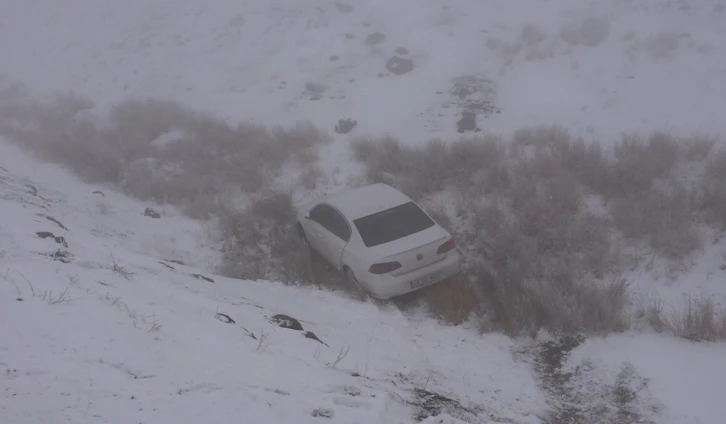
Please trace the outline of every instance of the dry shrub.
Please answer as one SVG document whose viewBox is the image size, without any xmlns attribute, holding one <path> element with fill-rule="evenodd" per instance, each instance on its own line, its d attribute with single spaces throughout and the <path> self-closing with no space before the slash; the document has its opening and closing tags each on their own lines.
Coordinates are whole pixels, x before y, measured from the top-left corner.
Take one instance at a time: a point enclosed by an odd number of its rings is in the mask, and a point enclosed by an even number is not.
<svg viewBox="0 0 726 424">
<path fill-rule="evenodd" d="M 320 166 L 313 164 L 308 164 L 300 173 L 298 177 L 298 185 L 308 190 L 312 190 L 317 188 L 321 184 L 325 184 L 327 181 L 327 177 L 326 175 Z"/>
<path fill-rule="evenodd" d="M 653 330 L 660 332 L 664 330 L 665 324 L 663 321 L 663 314 L 664 303 L 658 296 L 641 296 L 633 296 L 633 300 L 635 304 L 635 318 L 646 322 Z"/>
<path fill-rule="evenodd" d="M 335 291 L 342 290 L 350 294 L 359 295 L 356 291 L 337 271 L 333 269 L 318 255 L 305 246 L 296 226 L 296 212 L 292 197 L 292 190 L 268 189 L 254 196 L 246 208 L 240 211 L 227 211 L 220 220 L 221 232 L 226 235 L 223 251 L 222 275 L 242 279 L 278 281 L 288 284 L 306 284 Z"/>
<path fill-rule="evenodd" d="M 726 149 L 722 149 L 716 152 L 708 159 L 705 171 L 700 181 L 700 194 L 698 202 L 698 206 L 704 217 L 706 222 L 719 226 L 721 230 L 726 229 Z"/>
<path fill-rule="evenodd" d="M 726 308 L 719 307 L 714 303 L 712 299 L 707 297 L 696 299 L 690 297 L 686 299 L 685 304 L 681 305 L 668 314 L 662 315 L 662 320 L 666 329 L 674 335 L 694 341 L 722 341 L 726 340 Z"/>
<path fill-rule="evenodd" d="M 532 281 L 496 276 L 486 269 L 482 269 L 477 273 L 485 293 L 482 297 L 486 312 L 481 318 L 481 327 L 482 331 L 501 330 L 513 336 L 524 332 L 534 336 L 540 328 L 555 332 L 605 334 L 617 331 L 623 331 L 628 328 L 628 319 L 624 309 L 627 304 L 627 284 L 624 280 L 608 283 L 592 281 L 568 282 L 556 280 L 552 281 Z"/>
<path fill-rule="evenodd" d="M 662 132 L 655 132 L 644 138 L 625 134 L 609 153 L 599 145 L 574 138 L 561 126 L 523 128 L 516 132 L 508 144 L 487 136 L 444 142 L 437 139 L 414 148 L 389 137 L 380 140 L 360 139 L 353 143 L 354 156 L 366 165 L 368 176 L 383 176 L 400 189 L 415 198 L 425 200 L 445 191 L 458 193 L 456 226 L 444 208 L 432 212 L 436 220 L 448 226 L 465 249 L 465 264 L 468 274 L 480 280 L 479 301 L 486 305 L 493 323 L 513 331 L 547 328 L 554 330 L 602 332 L 619 330 L 626 326 L 622 314 L 626 297 L 624 283 L 608 284 L 628 266 L 621 253 L 635 240 L 673 263 L 680 263 L 703 245 L 699 216 L 705 214 L 713 221 L 726 222 L 726 155 L 714 156 L 711 152 L 714 140 L 704 137 L 681 139 Z M 687 171 L 698 168 L 709 154 L 709 164 L 703 178 L 697 182 L 679 180 Z M 701 188 L 699 197 L 690 189 L 694 185 Z"/>
<path fill-rule="evenodd" d="M 460 324 L 467 320 L 480 307 L 479 297 L 475 287 L 467 281 L 467 275 L 461 274 L 448 280 L 425 288 L 420 291 L 419 295 L 432 315 L 449 324 L 454 325 Z"/>
<path fill-rule="evenodd" d="M 264 279 L 283 282 L 291 284 L 304 281 L 309 267 L 309 254 L 296 229 L 295 211 L 292 200 L 292 193 L 288 191 L 272 190 L 258 195 L 243 211 L 227 213 L 219 222 L 224 235 L 228 235 L 224 249 L 223 275 L 243 279 Z"/>
<path fill-rule="evenodd" d="M 631 135 L 624 135 L 621 141 L 614 148 L 614 159 L 606 186 L 593 188 L 599 193 L 609 198 L 624 198 L 629 199 L 646 194 L 650 191 L 657 180 L 669 177 L 683 152 L 682 146 L 678 140 L 667 134 L 657 132 L 652 134 L 646 143 L 640 137 Z"/>
<path fill-rule="evenodd" d="M 616 225 L 626 238 L 646 241 L 651 248 L 658 254 L 675 262 L 680 262 L 689 255 L 703 246 L 703 238 L 701 232 L 697 226 L 695 216 L 696 208 L 689 192 L 681 185 L 672 182 L 669 187 L 655 187 L 638 197 L 614 199 L 611 203 L 610 210 Z"/>
<path fill-rule="evenodd" d="M 592 279 L 603 279 L 617 269 L 620 258 L 612 239 L 610 219 L 592 212 L 585 202 L 589 185 L 608 180 L 608 159 L 598 148 L 573 139 L 561 127 L 544 127 L 518 131 L 509 147 L 494 137 L 471 138 L 448 143 L 435 140 L 418 147 L 411 147 L 389 138 L 382 140 L 358 140 L 354 145 L 355 156 L 366 164 L 369 175 L 390 174 L 398 188 L 417 199 L 451 189 L 459 193 L 457 220 L 462 224 L 455 227 L 443 208 L 432 212 L 433 217 L 450 228 L 462 246 L 466 246 L 465 257 L 466 277 L 474 277 L 478 285 L 465 291 L 465 284 L 451 293 L 444 287 L 431 289 L 425 300 L 434 315 L 456 322 L 481 305 L 485 305 L 490 316 L 488 322 L 513 333 L 547 328 L 552 330 L 601 332 L 621 330 L 625 325 L 622 316 L 625 295 L 624 284 L 611 287 L 604 283 L 593 283 Z"/>
<path fill-rule="evenodd" d="M 239 191 L 251 193 L 265 188 L 286 163 L 294 159 L 305 166 L 317 159 L 316 146 L 331 140 L 310 124 L 300 124 L 287 128 L 266 129 L 256 125 L 247 124 L 231 125 L 222 119 L 198 112 L 171 101 L 155 99 L 132 99 L 113 105 L 106 121 L 102 123 L 85 117 L 93 107 L 92 102 L 76 96 L 64 95 L 45 103 L 15 98 L 0 103 L 4 115 L 0 121 L 0 134 L 32 150 L 44 159 L 65 165 L 87 181 L 114 183 L 127 193 L 145 200 L 170 203 L 179 206 L 192 216 L 206 218 L 220 208 L 219 201 Z"/>
<path fill-rule="evenodd" d="M 408 146 L 389 136 L 380 139 L 360 138 L 353 141 L 351 147 L 357 160 L 365 163 L 369 182 L 383 182 L 388 180 L 387 176 L 391 176 L 396 180 L 392 183 L 415 199 L 440 191 L 450 186 L 464 187 L 476 184 L 486 190 L 492 190 L 503 180 L 507 179 L 506 170 L 498 165 L 506 155 L 506 148 L 494 137 L 467 139 L 451 143 L 438 140 L 430 140 L 422 146 L 416 147 Z"/>
<path fill-rule="evenodd" d="M 571 44 L 576 45 L 581 44 L 590 47 L 595 47 L 605 41 L 609 32 L 609 24 L 607 20 L 599 17 L 589 16 L 582 21 L 578 26 L 570 24 L 561 28 L 560 35 L 563 40 Z"/>
</svg>

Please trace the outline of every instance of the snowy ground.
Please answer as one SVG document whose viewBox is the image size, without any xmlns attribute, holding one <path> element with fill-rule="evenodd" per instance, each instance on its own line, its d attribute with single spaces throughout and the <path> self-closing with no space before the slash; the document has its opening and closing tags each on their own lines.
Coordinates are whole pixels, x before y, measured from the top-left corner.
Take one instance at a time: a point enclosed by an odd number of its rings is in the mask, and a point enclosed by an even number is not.
<svg viewBox="0 0 726 424">
<path fill-rule="evenodd" d="M 231 0 L 130 0 L 120 3 L 114 0 L 36 0 L 25 2 L 0 1 L 0 73 L 28 84 L 34 91 L 73 90 L 103 104 L 133 95 L 149 95 L 176 99 L 232 118 L 279 124 L 307 118 L 331 131 L 338 118 L 357 119 L 356 133 L 390 132 L 410 140 L 457 136 L 456 127 L 464 103 L 478 102 L 493 109 L 479 112 L 478 126 L 485 130 L 505 133 L 524 125 L 559 122 L 574 131 L 605 139 L 630 130 L 661 130 L 723 132 L 726 124 L 718 112 L 726 102 L 726 3 L 722 0 L 606 0 L 521 0 L 514 3 L 494 0 L 397 0 L 352 1 L 347 9 L 330 0 L 275 0 L 262 2 Z M 400 76 L 386 70 L 386 61 L 395 56 L 413 61 L 414 70 Z M 364 40 L 378 31 L 386 37 L 376 44 Z M 456 93 L 453 80 L 464 77 Z"/>
<path fill-rule="evenodd" d="M 718 423 L 726 410 L 718 395 L 724 390 L 726 344 L 696 345 L 668 337 L 634 333 L 587 341 L 573 350 L 570 358 L 535 353 L 528 343 L 493 334 L 481 336 L 465 327 L 443 327 L 432 320 L 313 289 L 287 287 L 277 283 L 230 280 L 208 272 L 216 252 L 208 245 L 205 225 L 188 220 L 167 209 L 158 220 L 142 215 L 146 205 L 105 188 L 85 185 L 55 166 L 38 163 L 14 147 L 0 141 L 0 321 L 4 335 L 0 340 L 0 419 L 7 424 L 70 422 L 165 423 L 235 420 L 276 423 L 320 422 L 325 414 L 340 423 L 408 423 L 424 418 L 422 422 L 537 423 L 547 419 L 549 410 L 568 411 L 563 401 L 587 405 L 588 422 L 628 422 L 615 419 L 636 416 L 659 423 Z M 282 328 L 267 319 L 278 313 L 295 317 L 325 345 L 304 336 L 301 331 Z M 548 377 L 577 370 L 567 381 L 567 393 L 551 393 Z M 234 325 L 214 318 L 219 311 L 235 320 Z M 39 238 L 39 231 L 64 239 Z M 458 403 L 435 398 L 439 394 Z"/>
<path fill-rule="evenodd" d="M 654 423 L 722 423 L 726 408 L 718 395 L 726 392 L 726 344 L 694 344 L 661 335 L 630 333 L 538 352 L 525 342 L 438 325 L 434 321 L 307 288 L 293 288 L 274 283 L 229 280 L 212 274 L 218 260 L 211 224 L 190 221 L 171 208 L 159 208 L 160 220 L 142 216 L 147 206 L 104 187 L 89 187 L 55 166 L 40 164 L 0 139 L 0 423 L 110 422 L 179 423 L 208 421 L 386 423 L 412 423 L 428 398 L 428 412 L 437 412 L 429 391 L 458 401 L 450 414 L 467 422 L 534 423 L 568 418 L 568 402 L 581 405 L 580 422 L 632 422 L 635 416 Z M 94 100 L 100 110 L 130 96 L 160 96 L 236 120 L 285 125 L 308 119 L 330 132 L 341 117 L 358 120 L 357 127 L 321 153 L 324 166 L 338 187 L 359 168 L 348 161 L 348 137 L 389 132 L 413 143 L 429 137 L 456 137 L 462 110 L 475 111 L 480 130 L 505 133 L 533 123 L 560 123 L 577 133 L 608 141 L 625 130 L 725 133 L 726 123 L 718 111 L 726 109 L 726 5 L 723 0 L 681 1 L 652 0 L 630 1 L 532 0 L 504 1 L 364 0 L 341 6 L 334 1 L 134 0 L 36 0 L 23 2 L 0 0 L 0 84 L 21 82 L 35 95 L 70 90 Z M 708 249 L 689 272 L 673 283 L 650 272 L 634 273 L 634 289 L 673 304 L 685 293 L 726 299 L 723 270 L 726 246 L 722 240 Z M 327 346 L 266 320 L 274 314 L 291 314 Z M 400 76 L 386 69 L 386 61 L 395 56 L 413 61 L 413 70 Z M 40 239 L 38 231 L 64 237 L 67 249 L 51 238 Z M 214 318 L 217 311 L 231 316 L 235 325 Z M 551 381 L 562 381 L 563 393 L 552 393 Z M 457 423 L 442 415 L 427 422 Z"/>
<path fill-rule="evenodd" d="M 3 423 L 102 422 L 168 423 L 239 420 L 246 422 L 290 423 L 317 422 L 322 418 L 310 415 L 317 409 L 332 411 L 334 422 L 363 423 L 411 423 L 417 400 L 415 389 L 423 389 L 455 399 L 464 407 L 495 422 L 536 423 L 545 406 L 532 368 L 514 359 L 515 343 L 500 335 L 479 336 L 464 328 L 445 328 L 429 320 L 404 317 L 400 312 L 317 290 L 287 287 L 274 283 L 229 280 L 190 265 L 179 265 L 173 260 L 204 265 L 213 251 L 196 243 L 205 239 L 203 226 L 174 215 L 171 211 L 157 220 L 142 215 L 146 206 L 104 188 L 86 186 L 53 166 L 36 163 L 6 144 L 0 144 L 0 257 L 0 321 L 4 335 L 0 340 L 0 416 Z M 296 318 L 326 344 L 307 338 L 299 331 L 280 328 L 265 318 L 284 313 Z M 67 249 L 51 238 L 40 239 L 37 232 L 50 232 L 68 242 Z M 232 317 L 237 324 L 227 324 L 215 319 L 217 311 Z M 214 279 L 213 283 L 193 277 L 191 273 Z M 66 264 L 64 255 L 57 255 L 58 250 L 70 252 Z M 348 354 L 335 363 L 342 351 Z M 92 192 L 102 190 L 106 197 Z"/>
</svg>

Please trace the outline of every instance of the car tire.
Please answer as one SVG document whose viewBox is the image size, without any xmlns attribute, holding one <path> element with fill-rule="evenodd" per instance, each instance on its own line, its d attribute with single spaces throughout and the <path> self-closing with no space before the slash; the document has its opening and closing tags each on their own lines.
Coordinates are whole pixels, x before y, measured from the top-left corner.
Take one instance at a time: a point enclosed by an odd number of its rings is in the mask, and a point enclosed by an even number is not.
<svg viewBox="0 0 726 424">
<path fill-rule="evenodd" d="M 310 244 L 309 243 L 305 232 L 300 223 L 297 223 L 297 228 L 298 234 L 302 241 L 305 245 L 306 247 L 310 248 Z"/>
<path fill-rule="evenodd" d="M 368 296 L 367 292 L 362 288 L 354 274 L 350 268 L 344 265 L 343 272 L 346 281 L 353 286 L 353 287 L 360 295 Z"/>
</svg>

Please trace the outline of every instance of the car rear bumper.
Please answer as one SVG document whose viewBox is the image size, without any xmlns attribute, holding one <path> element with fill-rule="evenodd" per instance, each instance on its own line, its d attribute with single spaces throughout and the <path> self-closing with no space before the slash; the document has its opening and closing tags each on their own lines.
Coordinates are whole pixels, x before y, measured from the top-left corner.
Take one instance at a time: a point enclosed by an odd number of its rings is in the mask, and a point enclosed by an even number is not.
<svg viewBox="0 0 726 424">
<path fill-rule="evenodd" d="M 443 260 L 425 267 L 400 276 L 394 276 L 391 274 L 379 275 L 368 274 L 365 279 L 359 278 L 359 282 L 368 289 L 371 296 L 378 299 L 384 300 L 388 299 L 427 287 L 447 279 L 459 273 L 461 269 L 460 255 L 457 251 L 453 251 Z M 418 286 L 413 287 L 411 283 L 418 280 L 425 279 L 432 276 L 432 280 Z"/>
</svg>

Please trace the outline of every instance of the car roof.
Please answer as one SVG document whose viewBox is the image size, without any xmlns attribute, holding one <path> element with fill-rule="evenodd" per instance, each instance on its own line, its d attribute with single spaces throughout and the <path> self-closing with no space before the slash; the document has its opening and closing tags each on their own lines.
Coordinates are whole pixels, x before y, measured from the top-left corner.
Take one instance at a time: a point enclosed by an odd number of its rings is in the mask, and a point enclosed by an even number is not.
<svg viewBox="0 0 726 424">
<path fill-rule="evenodd" d="M 327 196 L 323 201 L 337 209 L 345 216 L 349 219 L 353 220 L 395 207 L 413 200 L 396 189 L 388 185 L 381 183 L 377 183 L 344 191 Z"/>
</svg>

